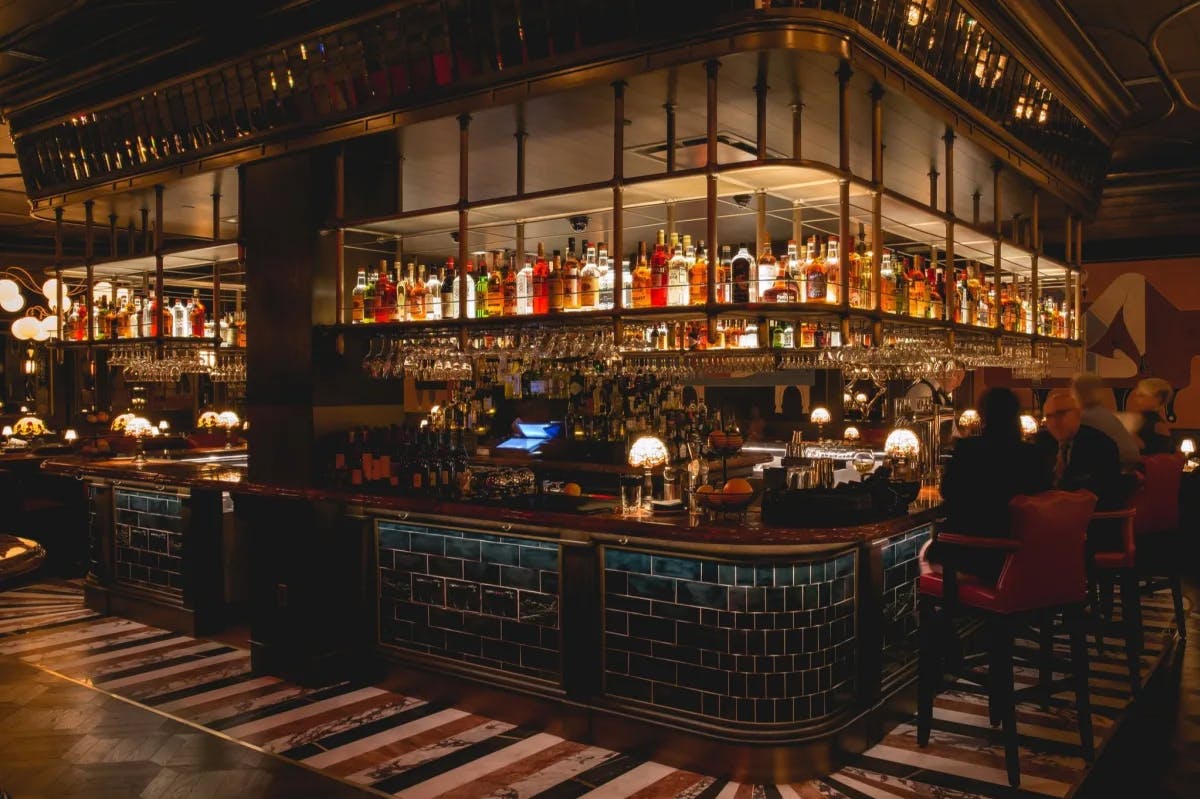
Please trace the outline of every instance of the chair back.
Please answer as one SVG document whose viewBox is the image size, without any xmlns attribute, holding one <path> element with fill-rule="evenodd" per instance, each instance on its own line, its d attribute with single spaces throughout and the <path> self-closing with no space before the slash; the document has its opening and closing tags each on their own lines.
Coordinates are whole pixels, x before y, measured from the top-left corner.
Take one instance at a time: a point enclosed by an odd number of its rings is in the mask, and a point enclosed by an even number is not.
<svg viewBox="0 0 1200 799">
<path fill-rule="evenodd" d="M 1072 604 L 1084 601 L 1087 595 L 1087 582 L 1085 544 L 1088 525 L 1097 502 L 1097 495 L 1085 490 L 1071 492 L 1055 490 L 1033 495 L 1016 496 L 1009 504 L 1012 537 L 1021 541 L 1021 547 L 1007 559 L 996 585 L 1000 604 L 1014 611 Z"/>
<path fill-rule="evenodd" d="M 1137 510 L 1135 518 L 1135 533 L 1139 535 L 1176 530 L 1180 523 L 1180 495 L 1183 473 L 1186 457 L 1179 453 L 1171 453 L 1142 456 L 1140 460 L 1142 481 L 1131 502 Z"/>
</svg>

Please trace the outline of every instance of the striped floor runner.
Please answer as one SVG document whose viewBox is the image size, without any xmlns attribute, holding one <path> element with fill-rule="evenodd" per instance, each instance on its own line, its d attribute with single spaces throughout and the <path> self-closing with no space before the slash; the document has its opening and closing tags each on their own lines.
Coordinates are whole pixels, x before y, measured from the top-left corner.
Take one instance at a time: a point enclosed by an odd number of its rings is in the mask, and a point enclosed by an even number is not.
<svg viewBox="0 0 1200 799">
<path fill-rule="evenodd" d="M 1068 797 L 1085 776 L 1070 692 L 1053 699 L 1047 711 L 1029 703 L 1018 708 L 1023 783 L 1018 791 L 1007 787 L 1000 733 L 989 726 L 985 697 L 963 684 L 938 696 L 930 746 L 918 748 L 913 719 L 903 720 L 883 741 L 828 777 L 796 784 L 762 785 L 740 784 L 638 758 L 364 684 L 340 683 L 313 689 L 250 673 L 249 651 L 217 642 L 200 640 L 120 618 L 100 616 L 84 609 L 79 584 L 46 582 L 0 592 L 0 657 L 15 657 L 37 667 L 95 687 L 385 795 L 454 799 L 599 799 L 607 797 L 714 799 L 788 799 L 822 797 Z M 1098 747 L 1108 738 L 1130 699 L 1122 640 L 1109 636 L 1106 655 L 1091 659 L 1093 721 Z M 1169 593 L 1144 599 L 1147 650 L 1141 666 L 1147 675 L 1161 657 L 1164 632 L 1174 628 Z M 1018 683 L 1033 683 L 1037 674 L 1018 669 Z"/>
</svg>

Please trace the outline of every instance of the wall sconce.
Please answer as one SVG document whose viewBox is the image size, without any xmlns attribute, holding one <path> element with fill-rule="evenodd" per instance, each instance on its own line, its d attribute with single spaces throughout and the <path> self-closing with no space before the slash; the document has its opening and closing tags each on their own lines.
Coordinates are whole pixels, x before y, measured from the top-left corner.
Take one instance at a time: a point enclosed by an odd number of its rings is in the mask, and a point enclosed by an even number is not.
<svg viewBox="0 0 1200 799">
<path fill-rule="evenodd" d="M 26 350 L 26 357 L 23 363 L 23 373 L 28 377 L 34 376 L 37 372 L 37 363 L 32 346 Z"/>
</svg>

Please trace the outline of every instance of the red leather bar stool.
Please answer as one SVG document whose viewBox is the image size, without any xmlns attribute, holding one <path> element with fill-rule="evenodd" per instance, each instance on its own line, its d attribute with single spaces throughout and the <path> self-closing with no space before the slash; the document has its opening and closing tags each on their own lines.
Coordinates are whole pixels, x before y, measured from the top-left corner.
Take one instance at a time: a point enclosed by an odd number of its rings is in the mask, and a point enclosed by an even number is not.
<svg viewBox="0 0 1200 799">
<path fill-rule="evenodd" d="M 1128 507 L 1112 511 L 1100 511 L 1093 513 L 1088 537 L 1094 538 L 1099 533 L 1105 532 L 1106 525 L 1120 525 L 1120 549 L 1096 549 L 1089 545 L 1092 571 L 1098 581 L 1110 587 L 1113 583 L 1120 584 L 1125 645 L 1130 677 L 1131 692 L 1136 693 L 1140 688 L 1140 658 L 1143 648 L 1143 635 L 1139 581 L 1136 570 L 1136 520 L 1144 491 L 1140 485 L 1135 490 Z M 1104 606 L 1111 605 L 1111 589 L 1104 592 L 1108 601 L 1093 606 L 1094 619 L 1100 623 L 1096 634 L 1098 651 L 1103 651 L 1103 629 L 1110 611 Z M 1048 642 L 1043 637 L 1043 656 Z"/>
<path fill-rule="evenodd" d="M 1168 585 L 1172 594 L 1177 632 L 1181 639 L 1186 639 L 1186 627 L 1181 580 L 1188 549 L 1180 521 L 1180 494 L 1186 457 L 1179 453 L 1142 456 L 1139 467 L 1143 477 L 1134 524 L 1136 547 L 1136 570 L 1139 576 L 1148 578 L 1146 590 L 1153 591 Z"/>
<path fill-rule="evenodd" d="M 1094 755 L 1088 680 L 1089 671 L 1084 615 L 1088 592 L 1085 535 L 1098 498 L 1089 491 L 1051 491 L 1036 495 L 1016 497 L 1009 503 L 1011 538 L 987 538 L 939 532 L 936 540 L 966 549 L 1002 552 L 1005 560 L 995 585 L 956 570 L 953 553 L 949 551 L 942 566 L 927 561 L 928 542 L 920 557 L 919 599 L 920 607 L 920 653 L 918 679 L 918 745 L 928 745 L 934 700 L 942 685 L 944 664 L 942 649 L 949 620 L 958 612 L 983 615 L 991 638 L 985 671 L 970 668 L 973 659 L 964 659 L 965 666 L 956 676 L 988 689 L 990 717 L 1003 725 L 1007 773 L 1012 787 L 1019 786 L 1020 777 L 1015 707 L 1018 699 L 1028 694 L 1064 690 L 1064 681 L 1015 690 L 1013 682 L 1013 655 L 1015 634 L 1029 625 L 1043 626 L 1060 611 L 1070 636 L 1072 678 L 1083 754 L 1089 761 Z"/>
</svg>

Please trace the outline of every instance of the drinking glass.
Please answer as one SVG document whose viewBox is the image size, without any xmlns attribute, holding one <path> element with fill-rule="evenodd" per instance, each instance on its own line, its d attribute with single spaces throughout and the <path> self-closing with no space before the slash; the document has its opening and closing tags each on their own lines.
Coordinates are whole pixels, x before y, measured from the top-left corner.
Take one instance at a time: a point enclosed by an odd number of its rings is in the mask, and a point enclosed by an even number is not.
<svg viewBox="0 0 1200 799">
<path fill-rule="evenodd" d="M 637 517 L 641 515 L 643 475 L 639 473 L 621 474 L 619 479 L 620 487 L 620 504 L 621 515 L 625 517 Z"/>
</svg>

